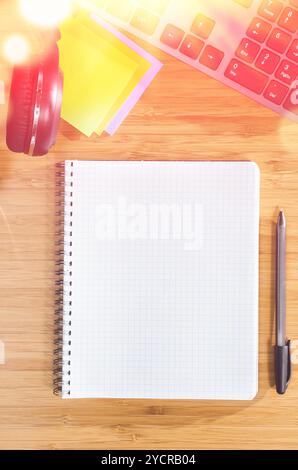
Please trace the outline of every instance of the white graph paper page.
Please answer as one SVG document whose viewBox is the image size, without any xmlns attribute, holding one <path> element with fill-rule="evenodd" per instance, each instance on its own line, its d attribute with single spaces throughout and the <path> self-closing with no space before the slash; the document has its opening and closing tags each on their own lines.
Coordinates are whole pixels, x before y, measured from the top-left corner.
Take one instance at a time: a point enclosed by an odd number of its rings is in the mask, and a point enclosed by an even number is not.
<svg viewBox="0 0 298 470">
<path fill-rule="evenodd" d="M 258 324 L 258 249 L 259 227 L 259 173 L 256 165 L 248 162 L 225 163 L 209 162 L 102 162 L 74 161 L 66 162 L 65 173 L 66 195 L 65 224 L 65 261 L 63 397 L 121 397 L 195 399 L 252 399 L 257 391 Z"/>
</svg>

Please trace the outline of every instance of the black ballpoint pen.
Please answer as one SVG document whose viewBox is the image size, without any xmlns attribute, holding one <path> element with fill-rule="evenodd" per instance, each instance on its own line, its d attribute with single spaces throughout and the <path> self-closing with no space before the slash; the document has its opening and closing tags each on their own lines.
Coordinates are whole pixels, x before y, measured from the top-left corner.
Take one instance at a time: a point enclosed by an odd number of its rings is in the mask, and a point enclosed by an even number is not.
<svg viewBox="0 0 298 470">
<path fill-rule="evenodd" d="M 290 379 L 291 373 L 290 340 L 286 340 L 286 308 L 285 285 L 286 246 L 286 220 L 283 210 L 281 210 L 278 217 L 276 231 L 276 335 L 275 358 L 275 371 L 276 391 L 280 394 L 284 394 L 287 388 Z"/>
</svg>

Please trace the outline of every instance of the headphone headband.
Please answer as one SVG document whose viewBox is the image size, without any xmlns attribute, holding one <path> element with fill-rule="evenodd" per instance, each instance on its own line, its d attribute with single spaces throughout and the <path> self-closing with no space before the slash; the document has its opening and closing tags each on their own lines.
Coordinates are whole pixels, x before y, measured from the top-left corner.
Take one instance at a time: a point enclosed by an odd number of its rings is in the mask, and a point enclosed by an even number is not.
<svg viewBox="0 0 298 470">
<path fill-rule="evenodd" d="M 32 133 L 31 138 L 28 154 L 32 156 L 33 156 L 35 148 L 36 142 L 37 132 L 39 121 L 41 109 L 41 103 L 43 84 L 43 72 L 41 68 L 38 73 L 37 84 L 35 96 L 35 101 L 33 115 Z"/>
</svg>

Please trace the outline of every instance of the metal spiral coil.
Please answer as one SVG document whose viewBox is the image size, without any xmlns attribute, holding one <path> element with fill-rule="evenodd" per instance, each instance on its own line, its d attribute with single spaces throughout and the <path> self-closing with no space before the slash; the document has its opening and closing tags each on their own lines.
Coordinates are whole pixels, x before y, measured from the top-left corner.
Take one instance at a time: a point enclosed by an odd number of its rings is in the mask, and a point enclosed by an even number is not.
<svg viewBox="0 0 298 470">
<path fill-rule="evenodd" d="M 55 395 L 61 395 L 63 393 L 70 395 L 71 377 L 71 325 L 72 303 L 70 299 L 72 294 L 71 290 L 72 282 L 70 279 L 72 275 L 72 263 L 71 259 L 72 253 L 71 249 L 72 245 L 71 237 L 72 235 L 71 229 L 72 223 L 71 219 L 72 215 L 72 203 L 70 199 L 72 196 L 72 182 L 68 183 L 73 175 L 72 170 L 73 162 L 67 170 L 64 162 L 57 165 L 56 178 L 56 183 L 57 189 L 55 193 L 56 201 L 56 219 L 57 229 L 55 239 L 55 244 L 56 248 L 55 253 L 56 262 L 55 283 L 54 322 L 54 340 L 53 363 L 53 390 Z M 66 221 L 69 231 L 65 226 Z"/>
</svg>

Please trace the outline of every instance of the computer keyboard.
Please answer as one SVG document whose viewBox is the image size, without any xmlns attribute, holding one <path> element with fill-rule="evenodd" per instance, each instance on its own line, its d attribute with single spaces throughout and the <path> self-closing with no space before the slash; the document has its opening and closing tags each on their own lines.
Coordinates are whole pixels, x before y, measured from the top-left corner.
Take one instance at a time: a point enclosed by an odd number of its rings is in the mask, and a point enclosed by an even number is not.
<svg viewBox="0 0 298 470">
<path fill-rule="evenodd" d="M 92 0 L 91 4 L 96 6 L 95 11 L 103 18 L 147 41 L 204 73 L 239 91 L 276 112 L 298 122 L 298 39 L 297 35 L 298 25 L 298 0 Z"/>
</svg>

